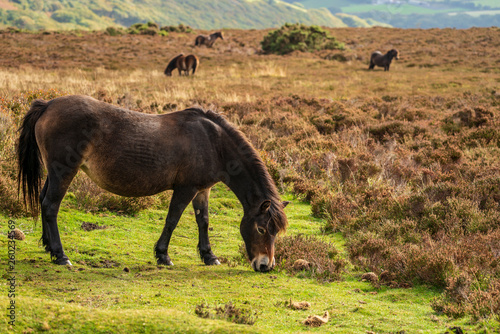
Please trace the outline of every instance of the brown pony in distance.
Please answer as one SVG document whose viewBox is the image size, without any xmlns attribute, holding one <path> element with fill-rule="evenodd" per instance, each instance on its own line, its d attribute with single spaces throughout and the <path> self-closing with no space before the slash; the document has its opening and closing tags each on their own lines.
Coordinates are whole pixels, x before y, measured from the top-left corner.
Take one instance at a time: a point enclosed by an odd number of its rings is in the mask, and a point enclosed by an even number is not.
<svg viewBox="0 0 500 334">
<path fill-rule="evenodd" d="M 165 75 L 170 76 L 172 75 L 172 71 L 177 68 L 181 76 L 183 72 L 187 76 L 189 75 L 189 71 L 192 70 L 192 75 L 194 75 L 197 68 L 199 64 L 199 60 L 196 56 L 192 54 L 185 56 L 183 54 L 179 54 L 179 55 L 173 58 L 169 63 L 166 68 L 164 72 Z"/>
<path fill-rule="evenodd" d="M 217 182 L 224 182 L 236 195 L 244 208 L 240 229 L 252 267 L 256 271 L 266 272 L 274 268 L 274 244 L 276 235 L 286 229 L 287 219 L 283 210 L 288 202 L 281 202 L 276 188 L 264 164 L 256 151 L 242 133 L 220 115 L 212 111 L 193 108 L 161 115 L 145 114 L 120 108 L 88 97 L 76 95 L 61 97 L 49 101 L 35 100 L 22 122 L 17 152 L 19 172 L 19 187 L 23 190 L 24 199 L 35 215 L 41 207 L 42 225 L 42 242 L 56 264 L 71 264 L 63 249 L 58 230 L 57 219 L 60 204 L 72 180 L 80 168 L 99 186 L 117 195 L 134 197 L 155 195 L 168 189 L 174 189 L 163 231 L 155 246 L 155 256 L 159 265 L 173 265 L 168 253 L 169 242 L 180 217 L 188 204 L 192 202 L 199 231 L 198 249 L 202 260 L 208 265 L 220 264 L 211 249 L 208 233 L 208 205 L 210 190 Z M 39 191 L 43 173 L 43 165 L 48 171 L 44 187 Z"/>
<path fill-rule="evenodd" d="M 380 51 L 376 51 L 371 54 L 370 61 L 369 70 L 374 68 L 375 65 L 380 67 L 384 67 L 384 71 L 389 71 L 389 68 L 392 60 L 394 57 L 397 61 L 399 59 L 399 55 L 398 50 L 394 49 L 389 50 L 384 56 Z"/>
<path fill-rule="evenodd" d="M 212 47 L 215 42 L 217 38 L 219 38 L 223 41 L 223 37 L 221 32 L 216 32 L 209 35 L 210 36 L 202 35 L 198 35 L 195 40 L 195 46 L 198 46 L 205 45 L 208 47 Z"/>
</svg>

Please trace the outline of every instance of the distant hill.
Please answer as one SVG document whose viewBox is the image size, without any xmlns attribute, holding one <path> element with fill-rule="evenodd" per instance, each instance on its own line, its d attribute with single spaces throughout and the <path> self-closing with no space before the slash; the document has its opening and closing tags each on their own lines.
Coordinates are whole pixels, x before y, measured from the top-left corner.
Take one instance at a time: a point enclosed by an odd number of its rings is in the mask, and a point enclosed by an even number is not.
<svg viewBox="0 0 500 334">
<path fill-rule="evenodd" d="M 383 25 L 372 19 L 366 20 L 354 16 L 349 18 L 343 16 L 337 17 L 325 8 L 313 8 L 307 9 L 300 5 L 277 0 L 187 0 L 181 1 L 177 0 L 141 0 L 137 1 L 119 0 L 54 0 L 50 1 L 30 0 L 0 0 L 0 27 L 12 26 L 28 30 L 47 29 L 51 30 L 80 29 L 96 30 L 105 28 L 109 26 L 123 26 L 127 27 L 135 23 L 152 21 L 162 25 L 172 25 L 183 24 L 199 29 L 237 28 L 248 29 L 254 28 L 258 29 L 274 27 L 278 27 L 287 22 L 293 23 L 297 22 L 322 26 L 335 27 L 358 26 Z"/>
<path fill-rule="evenodd" d="M 500 1 L 496 0 L 283 0 L 288 2 L 300 5 L 309 10 L 323 8 L 327 9 L 337 17 L 341 17 L 340 13 L 352 15 L 364 19 L 370 24 L 370 20 L 375 20 L 378 24 L 382 22 L 398 28 L 460 28 L 500 26 Z"/>
</svg>

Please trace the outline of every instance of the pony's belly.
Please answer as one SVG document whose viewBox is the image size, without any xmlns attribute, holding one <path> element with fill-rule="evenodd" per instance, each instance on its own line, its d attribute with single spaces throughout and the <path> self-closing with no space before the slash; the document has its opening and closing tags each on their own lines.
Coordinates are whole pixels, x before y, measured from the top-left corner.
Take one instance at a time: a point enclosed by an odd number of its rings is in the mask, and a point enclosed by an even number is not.
<svg viewBox="0 0 500 334">
<path fill-rule="evenodd" d="M 169 179 L 168 175 L 163 174 L 149 173 L 143 171 L 135 172 L 125 171 L 117 169 L 110 171 L 99 171 L 99 169 L 93 169 L 85 164 L 80 167 L 99 187 L 110 192 L 121 196 L 134 197 L 151 196 L 172 188 L 172 183 Z"/>
</svg>

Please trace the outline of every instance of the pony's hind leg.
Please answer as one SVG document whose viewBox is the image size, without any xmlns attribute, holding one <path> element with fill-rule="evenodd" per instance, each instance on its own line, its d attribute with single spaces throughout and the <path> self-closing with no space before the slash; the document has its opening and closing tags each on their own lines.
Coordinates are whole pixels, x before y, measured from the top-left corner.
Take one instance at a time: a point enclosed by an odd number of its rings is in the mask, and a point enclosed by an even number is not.
<svg viewBox="0 0 500 334">
<path fill-rule="evenodd" d="M 71 264 L 68 258 L 64 252 L 60 238 L 57 222 L 57 217 L 61 202 L 71 182 L 78 170 L 78 168 L 73 168 L 66 167 L 59 169 L 49 168 L 46 184 L 46 189 L 42 190 L 43 198 L 41 204 L 41 212 L 43 228 L 42 239 L 46 250 L 50 252 L 51 257 L 54 263 L 62 265 Z"/>
<path fill-rule="evenodd" d="M 50 246 L 48 230 L 48 226 L 47 228 L 45 220 L 42 214 L 42 236 L 40 240 L 41 240 L 46 252 L 50 252 L 51 251 Z M 47 178 L 40 194 L 40 199 L 39 197 L 40 202 L 40 206 L 42 206 L 43 201 L 46 195 L 49 182 L 48 183 L 48 178 Z"/>
<path fill-rule="evenodd" d="M 208 209 L 208 204 L 209 200 L 210 188 L 201 192 L 194 198 L 192 202 L 195 212 L 196 220 L 198 225 L 199 233 L 199 239 L 198 248 L 200 256 L 206 265 L 219 265 L 220 263 L 214 253 L 212 252 L 209 240 L 208 231 L 209 224 Z"/>
<path fill-rule="evenodd" d="M 162 265 L 174 265 L 168 254 L 168 248 L 172 234 L 177 225 L 180 218 L 187 205 L 193 200 L 198 191 L 196 188 L 190 187 L 176 187 L 174 190 L 169 207 L 165 225 L 161 235 L 155 246 L 155 255 L 157 259 L 157 264 Z"/>
</svg>

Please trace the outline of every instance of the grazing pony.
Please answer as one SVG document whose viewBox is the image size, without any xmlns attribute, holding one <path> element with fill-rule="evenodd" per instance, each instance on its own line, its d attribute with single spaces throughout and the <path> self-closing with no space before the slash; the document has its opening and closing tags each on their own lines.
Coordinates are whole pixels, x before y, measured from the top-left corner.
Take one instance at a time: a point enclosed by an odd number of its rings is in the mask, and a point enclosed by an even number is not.
<svg viewBox="0 0 500 334">
<path fill-rule="evenodd" d="M 189 75 L 189 71 L 192 70 L 192 75 L 194 75 L 199 63 L 198 59 L 195 55 L 191 54 L 187 56 L 182 55 L 184 54 L 180 54 L 173 58 L 169 63 L 166 68 L 164 72 L 165 75 L 170 76 L 172 75 L 172 71 L 177 68 L 181 76 L 183 72 L 187 76 Z"/>
<path fill-rule="evenodd" d="M 380 67 L 384 67 L 384 71 L 389 71 L 389 68 L 392 60 L 394 57 L 397 61 L 399 59 L 399 55 L 398 50 L 394 49 L 389 50 L 384 56 L 380 51 L 376 51 L 371 54 L 370 61 L 369 70 L 374 68 L 375 65 Z"/>
<path fill-rule="evenodd" d="M 185 208 L 192 202 L 198 227 L 199 237 L 198 248 L 201 259 L 208 265 L 221 264 L 212 251 L 208 236 L 208 201 L 211 189 L 217 182 L 224 182 L 236 195 L 243 207 L 243 216 L 240 226 L 240 230 L 252 268 L 256 271 L 266 272 L 274 268 L 274 242 L 277 234 L 285 230 L 288 223 L 283 209 L 289 203 L 281 201 L 275 185 L 259 155 L 242 133 L 220 115 L 212 111 L 193 108 L 161 115 L 150 115 L 117 107 L 94 99 L 88 96 L 70 95 L 48 101 L 35 100 L 22 122 L 17 153 L 19 172 L 19 187 L 23 193 L 25 202 L 36 216 L 41 207 L 42 223 L 42 242 L 54 262 L 62 265 L 71 264 L 63 249 L 57 225 L 57 216 L 61 202 L 69 186 L 79 169 L 83 170 L 97 185 L 115 194 L 132 197 L 150 196 L 173 188 L 173 192 L 164 228 L 155 246 L 155 256 L 159 265 L 173 265 L 168 253 L 168 246 L 173 232 Z M 44 186 L 40 189 L 44 166 L 48 170 Z"/>
<path fill-rule="evenodd" d="M 221 38 L 219 39 L 223 40 L 222 33 L 220 32 L 216 32 L 209 35 L 210 36 L 202 35 L 198 35 L 195 40 L 195 46 L 198 46 L 205 45 L 208 47 L 212 47 L 212 46 L 215 42 L 217 38 Z"/>
</svg>

